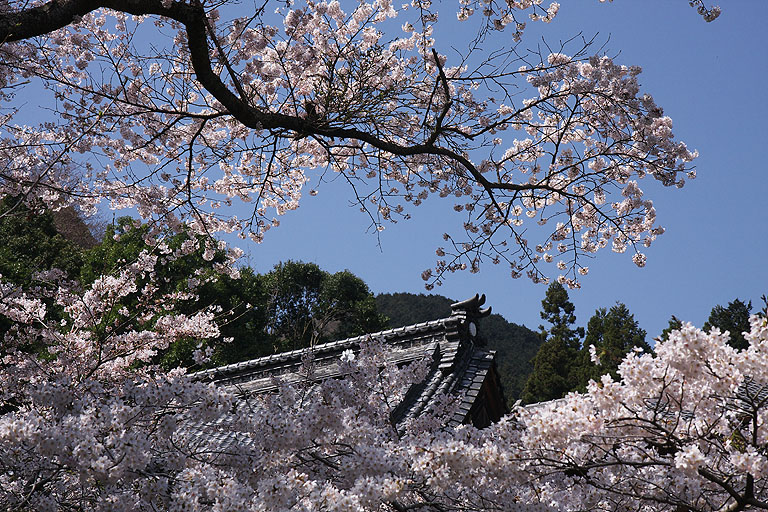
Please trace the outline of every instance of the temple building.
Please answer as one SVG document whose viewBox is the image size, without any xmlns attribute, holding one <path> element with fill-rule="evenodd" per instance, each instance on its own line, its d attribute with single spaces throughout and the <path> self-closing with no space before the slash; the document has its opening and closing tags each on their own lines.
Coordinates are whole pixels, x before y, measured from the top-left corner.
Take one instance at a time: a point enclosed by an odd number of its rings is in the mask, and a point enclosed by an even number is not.
<svg viewBox="0 0 768 512">
<path fill-rule="evenodd" d="M 311 377 L 318 380 L 341 377 L 339 362 L 341 355 L 347 351 L 358 351 L 362 342 L 369 337 L 379 340 L 388 348 L 387 356 L 390 362 L 403 365 L 424 358 L 431 364 L 424 380 L 412 385 L 392 414 L 392 419 L 398 426 L 428 410 L 435 397 L 444 394 L 452 395 L 461 401 L 453 416 L 445 418 L 446 427 L 469 423 L 481 429 L 500 419 L 507 411 L 506 405 L 495 362 L 495 351 L 485 349 L 480 320 L 490 313 L 491 308 L 483 308 L 485 296 L 476 295 L 468 300 L 452 304 L 450 316 L 444 318 L 318 345 L 311 348 L 287 352 L 203 371 L 194 375 L 197 379 L 212 382 L 244 398 L 250 396 L 270 392 L 276 389 L 274 376 L 289 381 L 302 379 L 299 373 L 306 352 L 312 350 L 314 370 Z"/>
</svg>

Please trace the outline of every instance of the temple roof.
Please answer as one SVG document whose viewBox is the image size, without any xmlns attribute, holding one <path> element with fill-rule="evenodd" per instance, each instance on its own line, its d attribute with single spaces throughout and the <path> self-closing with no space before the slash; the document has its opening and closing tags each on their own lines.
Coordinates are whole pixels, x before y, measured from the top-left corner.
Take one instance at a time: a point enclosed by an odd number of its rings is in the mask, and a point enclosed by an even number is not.
<svg viewBox="0 0 768 512">
<path fill-rule="evenodd" d="M 312 379 L 319 380 L 341 377 L 340 356 L 347 351 L 359 352 L 362 342 L 370 337 L 387 345 L 388 361 L 401 365 L 425 358 L 431 363 L 426 378 L 410 387 L 404 399 L 394 411 L 392 419 L 399 425 L 425 411 L 437 394 L 450 394 L 461 398 L 459 409 L 453 417 L 445 420 L 448 425 L 457 425 L 468 421 L 472 409 L 477 404 L 484 383 L 492 388 L 491 395 L 499 400 L 501 404 L 491 404 L 494 411 L 506 412 L 501 388 L 495 368 L 495 352 L 481 348 L 484 344 L 478 330 L 478 320 L 490 313 L 490 308 L 482 309 L 486 296 L 476 295 L 470 299 L 451 305 L 452 312 L 449 317 L 322 344 L 306 349 L 291 351 L 198 372 L 194 376 L 197 380 L 210 381 L 242 397 L 274 391 L 277 387 L 274 376 L 291 383 L 307 378 L 300 375 L 303 359 L 311 352 L 313 359 Z M 491 413 L 490 421 L 498 420 L 499 413 Z"/>
</svg>

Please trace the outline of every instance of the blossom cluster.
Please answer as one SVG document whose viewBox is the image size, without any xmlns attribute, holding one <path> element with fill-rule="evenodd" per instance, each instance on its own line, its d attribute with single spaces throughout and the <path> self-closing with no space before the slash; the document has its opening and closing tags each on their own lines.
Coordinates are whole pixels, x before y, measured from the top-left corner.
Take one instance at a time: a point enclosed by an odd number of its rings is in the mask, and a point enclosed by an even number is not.
<svg viewBox="0 0 768 512">
<path fill-rule="evenodd" d="M 163 373 L 150 358 L 176 336 L 204 339 L 218 335 L 210 315 L 181 315 L 165 307 L 141 327 L 120 328 L 110 304 L 138 291 L 157 261 L 143 257 L 143 263 L 81 291 L 58 286 L 54 301 L 67 312 L 65 322 L 51 322 L 42 306 L 51 296 L 5 288 L 0 306 L 13 327 L 6 333 L 0 359 L 0 504 L 5 509 L 55 510 L 70 507 L 86 510 L 445 510 L 621 510 L 642 505 L 643 510 L 667 510 L 671 506 L 708 511 L 742 503 L 765 510 L 768 488 L 768 319 L 752 316 L 747 349 L 737 350 L 728 345 L 728 333 L 701 331 L 688 324 L 656 345 L 655 354 L 630 353 L 619 367 L 619 381 L 606 374 L 583 394 L 573 393 L 560 400 L 518 408 L 489 429 L 443 427 L 444 418 L 453 416 L 458 397 L 439 396 L 424 415 L 397 426 L 391 418 L 407 390 L 425 380 L 429 360 L 400 367 L 388 357 L 386 343 L 368 339 L 359 350 L 345 352 L 338 363 L 343 378 L 323 380 L 309 351 L 299 374 L 274 378 L 275 392 L 252 396 L 237 387 L 222 389 L 178 370 Z"/>
<path fill-rule="evenodd" d="M 229 6 L 193 8 L 182 2 L 145 1 L 148 18 L 108 9 L 96 9 L 44 36 L 3 43 L 0 85 L 6 90 L 27 79 L 41 86 L 43 105 L 57 115 L 58 123 L 19 124 L 26 113 L 24 104 L 0 119 L 0 151 L 6 164 L 1 193 L 22 197 L 34 207 L 59 208 L 75 204 L 87 214 L 105 200 L 115 209 L 132 208 L 145 219 L 207 235 L 223 231 L 261 242 L 283 214 L 297 209 L 309 183 L 326 172 L 337 174 L 355 189 L 355 198 L 377 228 L 406 218 L 429 197 L 451 198 L 464 220 L 446 234 L 435 265 L 426 275 L 427 287 L 442 283 L 445 274 L 461 270 L 477 272 L 485 261 L 508 264 L 511 276 L 547 281 L 546 264 L 556 265 L 562 282 L 578 287 L 582 259 L 603 248 L 632 253 L 635 264 L 644 265 L 643 250 L 662 233 L 652 201 L 644 196 L 640 179 L 649 178 L 677 188 L 694 175 L 690 163 L 697 154 L 673 138 L 672 122 L 638 84 L 638 67 L 624 66 L 603 55 L 590 55 L 590 44 L 537 54 L 507 46 L 505 27 L 512 25 L 519 39 L 528 20 L 552 22 L 561 6 L 540 0 L 460 2 L 460 16 L 475 22 L 488 41 L 461 57 L 439 54 L 434 35 L 441 25 L 430 1 L 416 1 L 398 7 L 388 0 L 374 0 L 345 5 L 337 1 L 293 2 L 271 14 L 264 9 L 246 15 Z M 250 214 L 235 216 L 229 208 L 236 202 L 249 203 Z M 8 8 L 24 12 L 24 4 L 11 1 Z"/>
</svg>

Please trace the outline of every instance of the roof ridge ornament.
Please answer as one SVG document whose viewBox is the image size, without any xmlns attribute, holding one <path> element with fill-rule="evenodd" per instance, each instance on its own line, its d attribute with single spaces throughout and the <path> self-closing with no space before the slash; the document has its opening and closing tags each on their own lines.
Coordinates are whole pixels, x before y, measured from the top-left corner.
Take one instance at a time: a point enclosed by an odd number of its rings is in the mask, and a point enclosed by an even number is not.
<svg viewBox="0 0 768 512">
<path fill-rule="evenodd" d="M 492 308 L 488 307 L 484 309 L 480 308 L 486 303 L 486 298 L 485 294 L 475 294 L 474 297 L 458 302 L 451 304 L 452 315 L 461 314 L 471 317 L 479 318 L 487 316 L 491 313 Z"/>
</svg>

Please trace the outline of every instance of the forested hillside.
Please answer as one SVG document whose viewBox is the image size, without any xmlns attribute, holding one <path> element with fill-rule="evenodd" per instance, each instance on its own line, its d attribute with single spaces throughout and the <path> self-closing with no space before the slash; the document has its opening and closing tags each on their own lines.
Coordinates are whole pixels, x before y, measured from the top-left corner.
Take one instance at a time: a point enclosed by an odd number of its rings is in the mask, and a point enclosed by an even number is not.
<svg viewBox="0 0 768 512">
<path fill-rule="evenodd" d="M 221 274 L 215 269 L 224 256 L 215 254 L 212 261 L 206 261 L 200 249 L 161 267 L 162 285 L 157 289 L 187 293 L 192 285 L 198 291 L 194 301 L 177 300 L 176 308 L 191 311 L 204 305 L 218 310 L 220 336 L 207 344 L 212 352 L 208 366 L 227 364 L 365 333 L 448 317 L 455 301 L 444 296 L 404 293 L 382 294 L 374 299 L 365 282 L 347 271 L 331 274 L 310 263 L 285 261 L 262 276 L 242 266 L 238 280 Z M 574 308 L 563 285 L 552 283 L 542 304 L 542 318 L 552 325 L 542 335 L 493 313 L 480 323 L 480 334 L 497 354 L 497 365 L 509 406 L 522 397 L 525 403 L 542 402 L 564 396 L 568 391 L 585 391 L 587 382 L 609 372 L 617 379 L 617 365 L 634 346 L 650 353 L 645 334 L 624 304 L 596 310 L 585 329 L 575 325 Z M 42 284 L 36 273 L 58 267 L 84 286 L 94 282 L 100 274 L 114 274 L 122 262 L 135 261 L 142 249 L 150 226 L 138 224 L 126 216 L 109 225 L 98 243 L 74 210 L 66 216 L 35 212 L 7 200 L 0 203 L 0 275 L 25 290 Z M 743 350 L 748 344 L 741 333 L 748 331 L 751 302 L 736 299 L 725 307 L 716 305 L 704 329 L 716 328 L 733 333 L 729 344 Z M 200 340 L 190 338 L 174 343 L 158 353 L 156 360 L 166 367 L 200 368 L 192 360 Z M 169 247 L 177 249 L 191 238 L 185 232 L 168 236 Z M 130 296 L 113 309 L 136 306 Z M 0 318 L 0 335 L 7 332 L 11 324 Z M 591 360 L 590 345 L 601 361 L 598 367 Z M 64 314 L 50 304 L 51 316 Z M 122 329 L 134 321 L 125 318 Z M 673 315 L 674 327 L 682 326 Z"/>
<path fill-rule="evenodd" d="M 520 396 L 526 381 L 533 369 L 532 360 L 541 345 L 541 340 L 538 334 L 524 326 L 511 323 L 498 314 L 492 314 L 481 321 L 479 328 L 480 335 L 486 340 L 489 348 L 497 351 L 497 364 L 508 405 L 512 405 Z M 405 293 L 394 293 L 392 294 L 381 294 L 376 297 L 376 302 L 379 313 L 389 318 L 389 327 L 393 328 L 445 317 L 451 314 L 450 305 L 457 301 L 438 295 L 432 295 Z"/>
<path fill-rule="evenodd" d="M 185 254 L 183 248 L 198 240 L 186 232 L 176 233 L 168 231 L 164 240 L 165 254 L 173 253 L 174 257 L 160 266 L 156 272 L 159 284 L 153 287 L 158 295 L 166 294 L 174 298 L 154 302 L 155 311 L 163 312 L 172 306 L 180 311 L 192 312 L 205 308 L 215 316 L 219 335 L 208 340 L 205 346 L 199 337 L 185 337 L 157 351 L 152 361 L 168 369 L 180 367 L 196 370 L 202 364 L 195 361 L 196 351 L 208 349 L 210 357 L 205 366 L 224 365 L 384 329 L 384 319 L 377 313 L 373 295 L 362 280 L 347 270 L 330 274 L 312 263 L 289 261 L 278 264 L 268 273 L 258 274 L 248 267 L 239 268 L 237 277 L 221 272 L 224 255 L 220 250 L 206 257 L 203 249 L 192 250 Z M 99 241 L 91 235 L 85 221 L 73 210 L 36 213 L 14 199 L 0 200 L 0 276 L 23 292 L 51 285 L 49 272 L 56 267 L 78 286 L 89 286 L 99 281 L 101 276 L 120 277 L 123 266 L 139 261 L 151 228 L 148 224 L 137 224 L 129 217 L 122 217 L 107 226 Z M 139 317 L 131 313 L 138 307 L 140 286 L 113 302 L 104 301 L 111 315 L 106 322 L 118 337 L 130 328 L 156 321 L 152 316 Z M 59 323 L 68 319 L 66 311 L 47 297 L 45 305 L 48 315 Z M 12 323 L 0 313 L 0 340 L 12 329 Z M 32 351 L 37 346 L 33 344 L 25 348 Z"/>
</svg>

